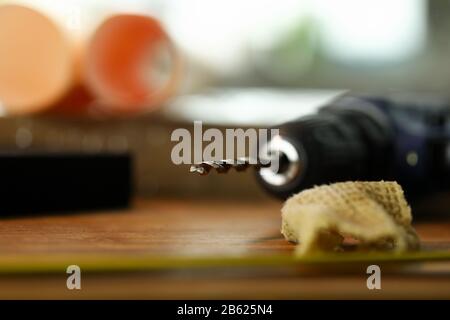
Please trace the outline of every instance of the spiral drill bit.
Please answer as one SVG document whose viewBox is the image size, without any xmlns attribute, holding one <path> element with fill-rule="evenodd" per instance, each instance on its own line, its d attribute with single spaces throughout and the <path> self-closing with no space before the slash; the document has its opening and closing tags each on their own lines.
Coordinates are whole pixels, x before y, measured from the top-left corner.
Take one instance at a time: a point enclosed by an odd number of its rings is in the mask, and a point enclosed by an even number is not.
<svg viewBox="0 0 450 320">
<path fill-rule="evenodd" d="M 201 175 L 207 175 L 212 169 L 219 173 L 226 173 L 232 168 L 238 171 L 244 171 L 249 167 L 253 167 L 257 169 L 264 167 L 270 167 L 270 161 L 268 164 L 264 164 L 258 161 L 252 161 L 248 158 L 240 158 L 235 160 L 233 159 L 229 159 L 214 161 L 204 161 L 200 163 L 192 165 L 190 168 L 190 173 L 197 173 Z"/>
</svg>

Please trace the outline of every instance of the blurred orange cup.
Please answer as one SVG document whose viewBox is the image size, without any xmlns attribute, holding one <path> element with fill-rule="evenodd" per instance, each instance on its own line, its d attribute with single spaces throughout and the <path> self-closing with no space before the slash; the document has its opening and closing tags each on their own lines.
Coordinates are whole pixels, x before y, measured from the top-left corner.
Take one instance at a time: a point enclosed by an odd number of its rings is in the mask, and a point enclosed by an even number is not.
<svg viewBox="0 0 450 320">
<path fill-rule="evenodd" d="M 180 76 L 180 59 L 177 51 L 163 28 L 157 20 L 148 16 L 129 14 L 119 14 L 106 19 L 97 29 L 89 41 L 86 49 L 85 64 L 85 71 L 86 82 L 89 88 L 99 99 L 99 106 L 104 112 L 112 114 L 123 114 L 149 111 L 164 103 L 167 99 L 175 93 Z"/>
<path fill-rule="evenodd" d="M 19 5 L 0 5 L 0 103 L 7 114 L 19 115 L 43 111 L 53 105 L 68 91 L 76 77 L 75 66 L 75 51 L 71 41 L 61 28 L 49 18 L 35 10 Z"/>
</svg>

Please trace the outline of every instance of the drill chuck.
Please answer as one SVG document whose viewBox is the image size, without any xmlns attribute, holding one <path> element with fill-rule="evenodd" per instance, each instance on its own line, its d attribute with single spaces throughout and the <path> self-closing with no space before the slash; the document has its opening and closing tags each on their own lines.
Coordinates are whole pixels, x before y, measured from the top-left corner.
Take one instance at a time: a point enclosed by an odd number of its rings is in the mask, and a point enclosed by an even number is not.
<svg viewBox="0 0 450 320">
<path fill-rule="evenodd" d="M 446 104 L 433 104 L 429 108 L 408 102 L 397 103 L 394 99 L 350 96 L 345 95 L 321 108 L 317 113 L 283 124 L 280 128 L 280 135 L 272 139 L 268 144 L 268 150 L 279 157 L 279 166 L 275 173 L 271 167 L 257 169 L 256 175 L 258 182 L 270 193 L 281 198 L 286 198 L 304 189 L 317 185 L 350 180 L 396 180 L 402 184 L 409 195 L 415 195 L 437 189 L 448 187 L 447 176 L 448 166 L 443 165 L 446 144 L 450 139 L 446 136 L 445 123 L 436 119 L 447 117 L 450 109 Z M 411 159 L 411 154 L 416 155 L 416 159 Z"/>
</svg>

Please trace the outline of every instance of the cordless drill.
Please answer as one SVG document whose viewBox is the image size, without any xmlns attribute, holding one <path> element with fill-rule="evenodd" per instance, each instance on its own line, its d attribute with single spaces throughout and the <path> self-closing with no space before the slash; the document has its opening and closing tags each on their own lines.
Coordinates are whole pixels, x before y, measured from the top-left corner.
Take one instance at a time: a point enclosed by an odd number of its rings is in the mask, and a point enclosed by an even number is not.
<svg viewBox="0 0 450 320">
<path fill-rule="evenodd" d="M 401 184 L 409 198 L 444 190 L 450 189 L 450 105 L 446 99 L 426 96 L 395 94 L 382 97 L 345 94 L 322 107 L 314 114 L 302 117 L 279 126 L 280 134 L 269 142 L 268 148 L 274 150 L 279 158 L 279 165 L 276 171 L 269 167 L 257 166 L 256 178 L 265 190 L 278 197 L 285 198 L 304 189 L 321 184 L 352 180 L 396 180 Z M 219 162 L 198 164 L 190 170 L 199 172 L 208 166 L 218 170 L 231 167 L 242 166 L 243 163 L 232 163 L 225 161 Z"/>
</svg>

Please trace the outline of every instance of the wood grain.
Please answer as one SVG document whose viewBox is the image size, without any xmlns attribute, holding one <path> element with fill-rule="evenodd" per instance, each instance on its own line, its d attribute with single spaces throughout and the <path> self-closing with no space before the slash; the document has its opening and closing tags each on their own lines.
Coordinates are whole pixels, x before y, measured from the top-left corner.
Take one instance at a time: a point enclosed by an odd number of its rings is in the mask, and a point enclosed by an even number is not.
<svg viewBox="0 0 450 320">
<path fill-rule="evenodd" d="M 177 201 L 160 201 L 137 201 L 131 210 L 103 212 L 86 212 L 81 214 L 26 217 L 0 220 L 0 250 L 4 253 L 12 252 L 17 253 L 29 252 L 36 253 L 99 252 L 103 253 L 118 252 L 136 252 L 175 255 L 208 254 L 235 254 L 246 253 L 250 250 L 257 252 L 289 251 L 291 246 L 282 239 L 279 231 L 280 227 L 279 204 L 275 202 L 260 204 L 245 203 L 236 205 L 213 202 Z"/>
<path fill-rule="evenodd" d="M 6 218 L 0 219 L 0 263 L 4 257 L 17 256 L 29 258 L 29 263 L 37 255 L 49 258 L 63 254 L 68 257 L 86 254 L 93 256 L 108 255 L 122 259 L 126 256 L 209 257 L 246 257 L 250 255 L 269 256 L 291 255 L 294 245 L 285 241 L 280 234 L 280 203 L 275 201 L 253 203 L 247 202 L 188 201 L 168 200 L 137 200 L 130 210 L 98 212 L 87 212 L 69 215 L 58 215 Z M 404 298 L 416 297 L 435 298 L 450 298 L 450 264 L 445 261 L 406 265 L 405 271 L 389 273 L 383 278 L 383 291 L 378 293 L 367 290 L 365 283 L 366 275 L 363 269 L 358 273 L 339 272 L 332 268 L 314 273 L 294 268 L 277 267 L 267 268 L 215 268 L 138 272 L 115 272 L 91 273 L 83 275 L 83 289 L 77 292 L 67 290 L 65 286 L 66 275 L 64 269 L 59 273 L 45 274 L 32 272 L 26 275 L 14 274 L 0 276 L 0 298 L 240 298 L 341 298 L 345 297 Z M 450 221 L 421 222 L 415 226 L 423 242 L 424 250 L 450 250 Z M 33 283 L 39 283 L 37 291 Z"/>
</svg>

